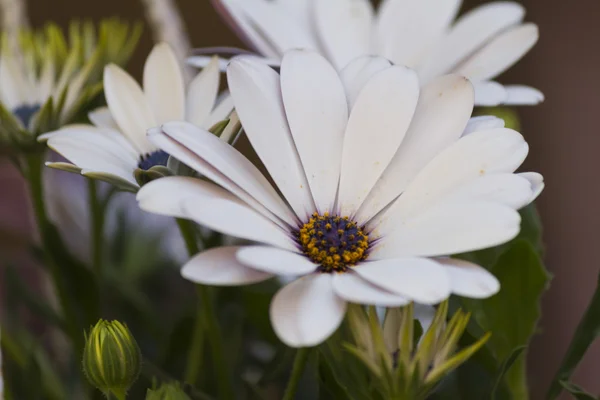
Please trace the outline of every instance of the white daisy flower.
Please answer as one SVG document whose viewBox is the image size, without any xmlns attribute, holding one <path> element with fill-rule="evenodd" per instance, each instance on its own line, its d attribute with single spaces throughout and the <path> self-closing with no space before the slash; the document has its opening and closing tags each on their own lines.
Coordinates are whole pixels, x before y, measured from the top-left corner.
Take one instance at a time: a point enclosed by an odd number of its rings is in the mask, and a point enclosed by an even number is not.
<svg viewBox="0 0 600 400">
<path fill-rule="evenodd" d="M 3 35 L 0 54 L 0 125 L 10 141 L 29 143 L 29 139 L 39 134 L 69 122 L 102 91 L 102 87 L 99 81 L 103 64 L 110 61 L 123 62 L 128 59 L 136 44 L 141 32 L 140 27 L 130 29 L 128 25 L 115 20 L 107 20 L 98 25 L 98 38 L 93 24 L 89 23 L 80 24 L 75 22 L 70 27 L 69 42 L 57 26 L 51 24 L 39 31 L 27 30 L 20 32 L 19 40 L 16 46 Z M 107 30 L 112 34 L 110 41 L 105 40 Z M 113 54 L 114 47 L 118 47 L 122 54 Z M 24 136 L 23 131 L 31 134 Z"/>
<path fill-rule="evenodd" d="M 182 120 L 206 129 L 228 117 L 234 107 L 230 96 L 224 94 L 218 102 L 220 75 L 217 59 L 213 60 L 189 85 L 186 93 L 181 67 L 170 47 L 165 42 L 155 46 L 145 63 L 143 89 L 127 72 L 115 65 L 108 65 L 104 71 L 104 89 L 108 107 L 97 110 L 88 116 L 94 125 L 72 125 L 41 136 L 39 140 L 47 140 L 48 146 L 73 163 L 46 163 L 49 166 L 83 174 L 88 177 L 104 180 L 134 192 L 140 187 L 134 174 L 137 169 L 145 171 L 157 166 L 166 166 L 169 155 L 155 146 L 146 138 L 146 130 L 169 121 Z"/>
<path fill-rule="evenodd" d="M 325 55 L 339 71 L 355 58 L 367 55 L 376 55 L 384 57 L 399 65 L 405 65 L 416 70 L 423 85 L 436 77 L 450 73 L 456 73 L 467 77 L 475 84 L 475 104 L 489 106 L 502 104 L 513 105 L 537 104 L 545 98 L 537 89 L 519 85 L 504 86 L 492 80 L 513 65 L 531 49 L 538 39 L 538 27 L 533 23 L 523 23 L 525 9 L 515 2 L 494 2 L 482 5 L 457 18 L 462 0 L 384 0 L 376 10 L 368 0 L 212 0 L 216 7 L 239 35 L 252 49 L 268 59 L 271 64 L 278 64 L 286 50 L 298 48 L 313 49 Z M 189 61 L 198 67 L 207 63 L 207 57 L 194 57 Z"/>
<path fill-rule="evenodd" d="M 169 177 L 152 182 L 140 190 L 137 197 L 142 210 L 190 219 L 225 234 L 260 243 L 256 245 L 215 248 L 195 256 L 184 267 L 181 274 L 191 281 L 211 285 L 245 285 L 281 275 L 302 276 L 278 291 L 271 305 L 271 319 L 277 335 L 288 345 L 298 347 L 317 345 L 333 333 L 342 321 L 348 302 L 384 306 L 402 306 L 412 301 L 433 305 L 454 294 L 476 298 L 490 297 L 500 289 L 496 278 L 480 266 L 447 257 L 454 254 L 490 247 L 509 241 L 519 232 L 520 218 L 517 210 L 532 201 L 541 176 L 536 174 L 521 176 L 513 174 L 528 154 L 528 145 L 520 134 L 507 128 L 486 129 L 481 118 L 470 134 L 462 136 L 475 102 L 471 83 L 461 76 L 449 75 L 434 79 L 420 90 L 416 72 L 379 58 L 356 60 L 340 73 L 317 52 L 297 50 L 284 55 L 280 75 L 263 62 L 243 57 L 232 60 L 227 70 L 230 90 L 247 136 L 277 188 L 241 153 L 204 130 L 183 122 L 171 122 L 149 132 L 151 141 L 217 184 L 186 177 Z"/>
</svg>

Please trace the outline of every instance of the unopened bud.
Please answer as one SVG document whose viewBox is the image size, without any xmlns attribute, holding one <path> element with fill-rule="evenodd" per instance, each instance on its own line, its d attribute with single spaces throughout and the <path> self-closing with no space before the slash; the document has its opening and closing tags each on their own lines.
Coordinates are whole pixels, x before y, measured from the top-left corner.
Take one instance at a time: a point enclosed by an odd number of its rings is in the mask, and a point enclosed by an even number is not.
<svg viewBox="0 0 600 400">
<path fill-rule="evenodd" d="M 159 388 L 155 389 L 149 389 L 146 396 L 146 400 L 191 400 L 189 396 L 185 393 L 181 386 L 177 381 L 173 383 L 168 383 L 162 384 Z"/>
<path fill-rule="evenodd" d="M 91 384 L 106 394 L 111 393 L 119 398 L 123 398 L 128 390 L 138 377 L 141 369 L 141 352 L 135 339 L 127 327 L 118 321 L 110 321 L 100 320 L 90 331 L 86 336 L 86 342 L 83 357 L 83 368 L 88 379 Z"/>
</svg>

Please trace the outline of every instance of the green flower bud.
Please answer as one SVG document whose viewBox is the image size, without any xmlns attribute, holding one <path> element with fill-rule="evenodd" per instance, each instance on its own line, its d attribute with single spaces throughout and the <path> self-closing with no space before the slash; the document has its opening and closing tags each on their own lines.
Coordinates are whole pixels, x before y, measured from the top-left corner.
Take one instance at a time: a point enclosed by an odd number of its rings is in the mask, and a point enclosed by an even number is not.
<svg viewBox="0 0 600 400">
<path fill-rule="evenodd" d="M 191 400 L 189 396 L 185 393 L 178 382 L 168 383 L 162 384 L 159 388 L 155 389 L 148 389 L 146 397 L 146 400 Z"/>
<path fill-rule="evenodd" d="M 86 336 L 86 342 L 83 357 L 83 369 L 90 383 L 106 394 L 111 393 L 119 398 L 123 398 L 128 390 L 138 377 L 141 369 L 141 352 L 135 339 L 127 327 L 118 321 L 110 321 L 100 320 L 90 331 Z"/>
</svg>

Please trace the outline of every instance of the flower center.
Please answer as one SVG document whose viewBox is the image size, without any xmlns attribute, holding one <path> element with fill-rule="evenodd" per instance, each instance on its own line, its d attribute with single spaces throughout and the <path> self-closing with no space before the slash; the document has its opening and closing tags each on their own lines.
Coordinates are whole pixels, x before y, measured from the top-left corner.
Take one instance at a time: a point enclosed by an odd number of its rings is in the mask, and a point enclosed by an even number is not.
<svg viewBox="0 0 600 400">
<path fill-rule="evenodd" d="M 28 127 L 31 120 L 34 115 L 40 110 L 41 106 L 38 104 L 30 105 L 32 104 L 24 104 L 17 107 L 13 110 L 13 114 L 23 123 L 23 126 Z"/>
<path fill-rule="evenodd" d="M 320 265 L 322 272 L 345 272 L 348 268 L 368 258 L 369 238 L 358 224 L 347 217 L 333 216 L 328 213 L 321 215 L 316 213 L 297 231 L 297 239 L 305 254 L 314 262 Z"/>
<path fill-rule="evenodd" d="M 151 153 L 141 156 L 138 165 L 139 168 L 143 170 L 148 170 L 155 166 L 167 166 L 168 158 L 169 158 L 169 154 L 161 150 L 158 150 Z"/>
</svg>

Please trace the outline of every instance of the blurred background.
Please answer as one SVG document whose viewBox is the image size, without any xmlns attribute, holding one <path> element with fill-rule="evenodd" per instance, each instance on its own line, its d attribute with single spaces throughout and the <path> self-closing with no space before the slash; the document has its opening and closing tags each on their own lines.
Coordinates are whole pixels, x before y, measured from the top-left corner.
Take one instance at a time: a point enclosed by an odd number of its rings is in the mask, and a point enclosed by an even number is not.
<svg viewBox="0 0 600 400">
<path fill-rule="evenodd" d="M 542 172 L 548 186 L 537 202 L 545 227 L 546 263 L 554 278 L 543 302 L 543 317 L 540 331 L 532 345 L 530 357 L 530 382 L 534 399 L 541 397 L 558 365 L 575 328 L 596 286 L 599 264 L 597 249 L 600 243 L 600 181 L 594 178 L 600 170 L 600 133 L 595 123 L 600 113 L 600 50 L 597 45 L 600 34 L 600 2 L 596 0 L 528 0 L 522 2 L 527 9 L 527 21 L 535 22 L 540 27 L 540 41 L 528 55 L 499 80 L 504 83 L 522 83 L 538 88 L 544 92 L 547 100 L 540 106 L 518 109 L 522 124 L 522 132 L 529 142 L 531 150 L 525 169 Z M 117 15 L 129 21 L 144 21 L 144 9 L 140 0 L 114 0 L 92 1 L 68 0 L 28 0 L 27 5 L 31 24 L 36 27 L 52 20 L 65 28 L 71 18 L 96 20 Z M 17 257 L 25 250 L 19 247 L 19 236 L 26 236 L 31 231 L 26 192 L 17 172 L 0 159 L 0 233 L 10 231 L 12 236 L 0 235 L 0 245 Z M 182 12 L 193 47 L 224 45 L 243 46 L 212 10 L 209 0 L 178 0 L 177 4 Z M 595 393 L 600 393 L 600 342 L 587 355 L 573 381 Z M 129 67 L 130 72 L 140 78 L 144 61 L 153 44 L 151 29 L 146 26 L 142 40 Z M 464 11 L 485 1 L 465 1 Z M 23 259 L 25 269 L 27 260 Z"/>
</svg>

